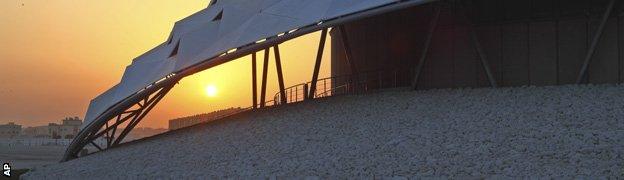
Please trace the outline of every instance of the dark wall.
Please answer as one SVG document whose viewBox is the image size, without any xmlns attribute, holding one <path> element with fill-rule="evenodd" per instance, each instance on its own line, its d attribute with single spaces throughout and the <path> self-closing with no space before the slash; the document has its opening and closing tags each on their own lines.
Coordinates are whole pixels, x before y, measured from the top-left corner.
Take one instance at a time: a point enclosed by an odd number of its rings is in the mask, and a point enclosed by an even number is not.
<svg viewBox="0 0 624 180">
<path fill-rule="evenodd" d="M 465 87 L 482 87 L 489 86 L 485 72 L 470 37 L 470 29 L 474 27 L 498 84 L 502 86 L 543 85 L 571 84 L 575 82 L 592 38 L 597 29 L 609 0 L 465 0 L 442 3 L 442 10 L 438 27 L 434 33 L 430 51 L 419 80 L 419 87 L 423 89 Z M 406 69 L 401 75 L 401 85 L 408 85 L 411 80 L 417 60 L 421 57 L 425 37 L 434 11 L 433 6 L 429 4 L 382 15 L 362 20 L 345 25 L 356 65 L 360 71 L 383 69 Z M 603 36 L 589 67 L 586 80 L 589 83 L 621 83 L 624 78 L 624 19 L 623 15 L 624 3 L 618 2 L 614 11 L 610 17 Z M 335 28 L 332 32 L 332 75 L 350 74 L 350 69 L 346 63 L 340 33 Z"/>
</svg>

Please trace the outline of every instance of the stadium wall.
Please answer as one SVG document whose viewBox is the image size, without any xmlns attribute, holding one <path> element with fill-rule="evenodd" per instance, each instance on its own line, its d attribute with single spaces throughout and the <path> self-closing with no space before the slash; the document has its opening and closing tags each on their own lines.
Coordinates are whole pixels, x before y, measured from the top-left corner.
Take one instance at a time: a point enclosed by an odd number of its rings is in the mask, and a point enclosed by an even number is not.
<svg viewBox="0 0 624 180">
<path fill-rule="evenodd" d="M 592 40 L 610 0 L 467 0 L 465 1 L 451 1 L 441 4 L 441 13 L 423 70 L 418 82 L 420 89 L 475 87 L 488 87 L 489 82 L 470 35 L 470 30 L 473 26 L 481 45 L 485 53 L 494 77 L 500 86 L 545 85 L 558 85 L 575 83 Z M 433 4 L 428 4 L 361 20 L 344 25 L 358 71 L 381 69 L 409 69 L 400 75 L 400 85 L 410 85 L 416 64 L 422 53 L 425 39 L 435 10 Z M 585 79 L 585 83 L 621 83 L 624 79 L 624 3 L 616 1 L 616 5 L 608 20 L 602 37 L 589 66 Z M 350 74 L 350 66 L 346 63 L 341 34 L 335 28 L 331 31 L 332 41 L 332 76 Z"/>
</svg>

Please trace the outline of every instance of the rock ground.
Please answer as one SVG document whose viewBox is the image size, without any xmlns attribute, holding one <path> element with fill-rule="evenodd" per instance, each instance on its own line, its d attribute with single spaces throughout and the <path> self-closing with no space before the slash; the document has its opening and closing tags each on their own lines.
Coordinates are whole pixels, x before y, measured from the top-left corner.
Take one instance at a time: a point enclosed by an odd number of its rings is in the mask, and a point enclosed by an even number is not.
<svg viewBox="0 0 624 180">
<path fill-rule="evenodd" d="M 395 90 L 363 95 L 342 96 L 238 115 L 221 122 L 200 125 L 168 133 L 68 162 L 36 168 L 23 177 L 27 179 L 55 178 L 66 179 L 100 178 L 105 179 L 132 179 L 242 177 L 314 177 L 329 178 L 386 177 L 466 177 L 487 178 L 510 177 L 587 177 L 624 176 L 624 85 L 585 85 L 581 86 L 531 87 L 488 89 L 470 89 L 417 91 Z"/>
<path fill-rule="evenodd" d="M 0 145 L 0 163 L 9 163 L 13 169 L 29 169 L 33 167 L 49 164 L 54 164 L 58 162 L 61 158 L 66 149 L 66 146 L 33 146 L 13 145 L 9 146 L 5 145 Z"/>
</svg>

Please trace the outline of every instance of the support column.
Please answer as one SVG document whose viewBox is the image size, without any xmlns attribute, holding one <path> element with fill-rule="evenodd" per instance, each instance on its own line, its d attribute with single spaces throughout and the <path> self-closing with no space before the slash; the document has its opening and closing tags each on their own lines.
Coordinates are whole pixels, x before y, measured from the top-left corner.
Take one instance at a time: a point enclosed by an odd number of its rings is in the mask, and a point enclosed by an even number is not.
<svg viewBox="0 0 624 180">
<path fill-rule="evenodd" d="M 350 45 L 348 35 L 344 26 L 345 25 L 340 25 L 339 28 L 341 34 L 343 46 L 345 53 L 345 58 L 351 69 L 351 76 L 350 80 L 353 84 L 353 85 L 354 90 L 357 86 L 357 84 L 359 73 L 357 67 L 353 59 L 353 56 Z"/>
<path fill-rule="evenodd" d="M 172 86 L 166 87 L 162 89 L 148 101 L 147 102 L 141 111 L 134 117 L 132 121 L 130 121 L 126 128 L 122 131 L 118 137 L 112 144 L 114 146 L 118 145 L 129 133 L 155 106 L 155 105 L 159 103 L 159 101 L 173 88 L 173 84 Z"/>
<path fill-rule="evenodd" d="M 307 99 L 314 99 L 316 92 L 317 82 L 321 64 L 324 49 L 327 33 L 327 28 L 324 28 L 321 32 L 321 37 L 317 54 L 316 61 L 312 78 L 310 88 Z"/>
<path fill-rule="evenodd" d="M 607 6 L 607 7 L 604 14 L 603 15 L 599 28 L 596 32 L 593 39 L 590 47 L 585 58 L 584 63 L 578 75 L 576 83 L 581 84 L 586 76 L 587 70 L 590 63 L 595 53 L 597 47 L 600 42 L 601 38 L 610 15 L 613 9 L 616 2 L 616 0 L 611 0 Z"/>
<path fill-rule="evenodd" d="M 279 47 L 280 46 L 276 45 L 274 46 L 274 50 L 276 65 L 278 80 L 280 91 L 280 98 L 281 104 L 285 104 L 287 103 L 287 99 L 285 89 L 285 85 L 284 85 L 282 69 L 281 64 L 281 59 L 279 51 Z"/>
<path fill-rule="evenodd" d="M 252 53 L 252 99 L 253 97 L 252 101 L 253 105 L 252 106 L 253 109 L 256 109 L 258 104 L 257 101 L 257 83 L 256 60 L 256 52 Z"/>
<path fill-rule="evenodd" d="M 412 83 L 412 89 L 416 90 L 418 85 L 418 80 L 426 59 L 427 59 L 432 39 L 434 33 L 437 28 L 438 23 L 441 11 L 441 7 L 435 7 L 435 11 L 434 15 L 431 20 L 429 27 L 428 33 L 426 38 L 422 53 L 416 68 Z"/>
<path fill-rule="evenodd" d="M 266 94 L 267 78 L 269 59 L 269 54 L 270 52 L 268 48 L 264 50 L 264 62 L 263 67 L 262 84 L 260 100 L 260 106 L 261 108 L 266 106 Z"/>
<path fill-rule="evenodd" d="M 487 55 L 483 49 L 480 42 L 476 31 L 475 26 L 467 14 L 464 7 L 460 5 L 460 7 L 462 15 L 465 20 L 465 21 L 468 26 L 471 39 L 474 45 L 474 47 L 481 61 L 483 68 L 485 71 L 489 81 L 490 85 L 495 88 L 498 87 L 496 80 L 493 75 L 492 72 L 491 67 L 488 60 Z"/>
</svg>

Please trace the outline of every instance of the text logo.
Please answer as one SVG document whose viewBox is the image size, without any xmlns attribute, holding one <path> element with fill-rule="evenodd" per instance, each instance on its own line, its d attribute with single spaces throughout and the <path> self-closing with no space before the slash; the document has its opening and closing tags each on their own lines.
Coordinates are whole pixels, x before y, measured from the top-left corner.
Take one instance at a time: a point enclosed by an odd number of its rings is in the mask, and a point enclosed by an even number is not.
<svg viewBox="0 0 624 180">
<path fill-rule="evenodd" d="M 7 177 L 11 177 L 11 167 L 8 163 L 4 163 L 3 168 L 3 175 Z"/>
</svg>

